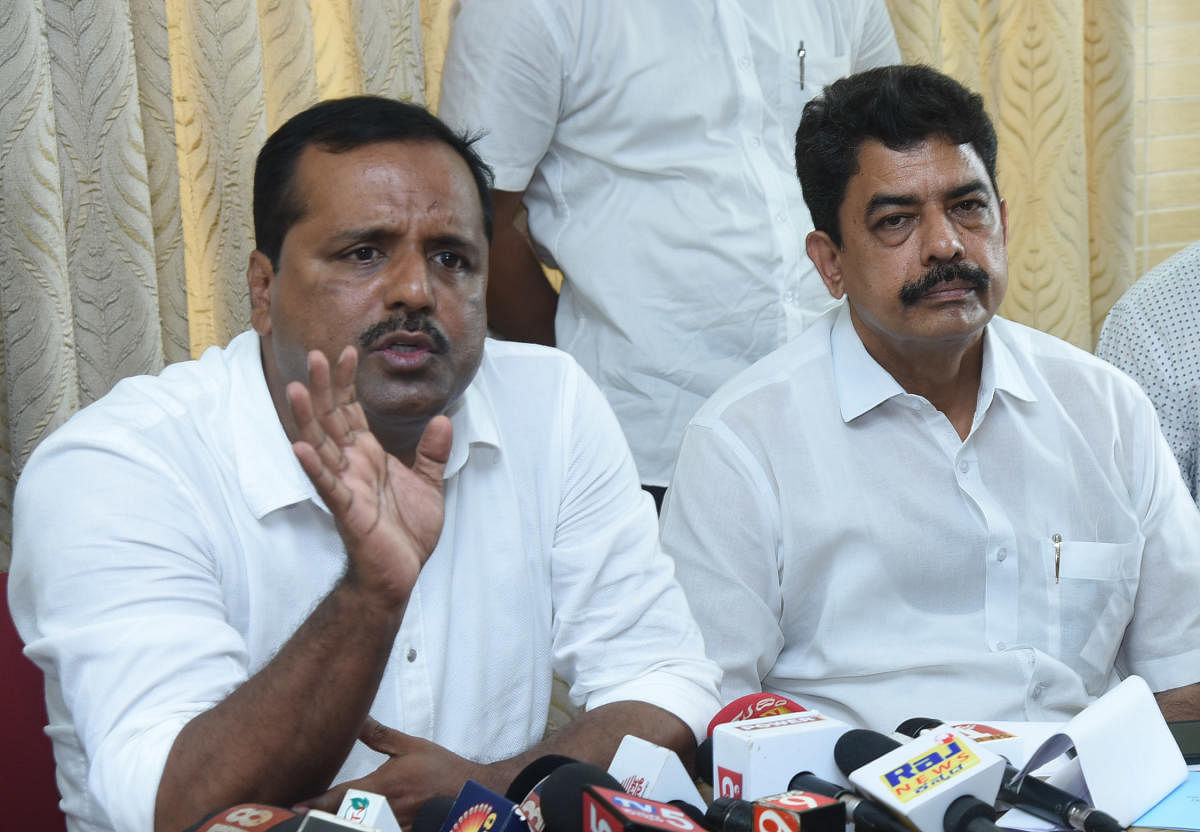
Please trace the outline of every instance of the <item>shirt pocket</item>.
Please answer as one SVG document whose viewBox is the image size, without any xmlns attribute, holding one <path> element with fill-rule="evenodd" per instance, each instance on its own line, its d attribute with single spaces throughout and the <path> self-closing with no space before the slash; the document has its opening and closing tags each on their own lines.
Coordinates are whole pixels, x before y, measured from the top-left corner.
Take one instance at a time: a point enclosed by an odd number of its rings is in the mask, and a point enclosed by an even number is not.
<svg viewBox="0 0 1200 832">
<path fill-rule="evenodd" d="M 1055 556 L 1053 543 L 1047 545 L 1049 557 L 1049 590 L 1058 618 L 1057 658 L 1075 669 L 1089 694 L 1098 695 L 1107 688 L 1118 652 L 1134 610 L 1143 542 L 1139 540 L 1121 543 L 1063 540 L 1058 553 L 1057 577 L 1055 581 Z"/>
<path fill-rule="evenodd" d="M 1121 543 L 1063 540 L 1057 558 L 1056 572 L 1061 580 L 1123 581 L 1137 578 L 1140 559 L 1141 544 L 1137 541 Z"/>
</svg>

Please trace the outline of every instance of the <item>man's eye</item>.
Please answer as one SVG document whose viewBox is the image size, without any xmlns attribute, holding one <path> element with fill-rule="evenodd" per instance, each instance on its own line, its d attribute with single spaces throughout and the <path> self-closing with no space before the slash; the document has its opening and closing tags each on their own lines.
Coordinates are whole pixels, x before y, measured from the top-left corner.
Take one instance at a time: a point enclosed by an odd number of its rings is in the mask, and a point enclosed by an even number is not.
<svg viewBox="0 0 1200 832">
<path fill-rule="evenodd" d="M 376 247 L 363 245 L 355 247 L 349 250 L 346 255 L 350 259 L 357 262 L 370 262 L 381 257 L 381 252 Z"/>
<path fill-rule="evenodd" d="M 911 219 L 908 215 L 898 214 L 893 214 L 882 217 L 877 223 L 877 228 L 884 230 L 895 230 L 903 228 Z"/>
<path fill-rule="evenodd" d="M 434 258 L 439 264 L 445 268 L 456 270 L 467 268 L 467 262 L 464 257 L 454 252 L 448 251 L 437 252 Z"/>
</svg>

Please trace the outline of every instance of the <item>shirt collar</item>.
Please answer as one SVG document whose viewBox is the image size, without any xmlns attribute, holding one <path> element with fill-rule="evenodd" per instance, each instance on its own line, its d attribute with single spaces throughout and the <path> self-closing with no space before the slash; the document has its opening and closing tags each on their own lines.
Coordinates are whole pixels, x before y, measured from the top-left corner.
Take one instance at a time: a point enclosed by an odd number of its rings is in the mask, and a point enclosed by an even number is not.
<svg viewBox="0 0 1200 832">
<path fill-rule="evenodd" d="M 889 399 L 906 393 L 896 380 L 870 356 L 853 326 L 848 304 L 844 304 L 838 312 L 830 333 L 832 361 L 839 406 L 843 420 L 848 423 Z M 1000 390 L 1026 401 L 1035 401 L 1036 397 L 1003 333 L 1006 322 L 996 316 L 984 330 L 984 349 L 977 414 L 986 412 L 995 391 Z"/>
<path fill-rule="evenodd" d="M 260 340 L 255 332 L 246 332 L 231 341 L 231 432 L 240 487 L 254 516 L 260 519 L 275 510 L 307 500 L 328 511 L 295 456 L 272 401 L 262 368 Z M 500 440 L 496 417 L 486 393 L 486 347 L 484 359 L 471 384 L 447 412 L 453 426 L 453 441 L 443 479 L 453 477 L 466 463 L 472 446 L 479 444 L 500 448 Z"/>
</svg>

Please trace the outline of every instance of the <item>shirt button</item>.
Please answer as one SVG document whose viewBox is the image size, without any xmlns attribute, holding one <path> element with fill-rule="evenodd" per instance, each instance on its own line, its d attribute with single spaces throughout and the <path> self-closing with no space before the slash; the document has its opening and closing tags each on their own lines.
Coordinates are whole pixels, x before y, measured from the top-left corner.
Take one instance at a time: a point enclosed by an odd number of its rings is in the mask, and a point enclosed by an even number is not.
<svg viewBox="0 0 1200 832">
<path fill-rule="evenodd" d="M 965 474 L 969 471 L 970 467 L 970 463 L 966 460 L 961 460 L 958 465 L 958 468 L 961 473 Z"/>
<path fill-rule="evenodd" d="M 1007 648 L 1007 644 L 1004 642 L 997 642 L 996 647 L 996 651 L 1005 651 Z"/>
<path fill-rule="evenodd" d="M 756 136 L 751 138 L 751 145 L 756 148 L 761 146 L 761 139 Z"/>
<path fill-rule="evenodd" d="M 997 552 L 997 561 L 1001 562 L 1005 561 L 1007 557 L 1007 552 L 1005 548 L 1000 548 Z"/>
<path fill-rule="evenodd" d="M 776 221 L 782 223 L 786 222 L 787 218 L 786 214 L 784 212 L 780 212 L 776 214 Z"/>
<path fill-rule="evenodd" d="M 740 68 L 745 69 L 749 68 L 751 64 L 751 58 L 744 56 L 740 58 L 738 63 Z"/>
<path fill-rule="evenodd" d="M 1035 700 L 1039 700 L 1048 685 L 1044 682 L 1039 682 L 1033 689 L 1031 692 L 1031 698 Z"/>
<path fill-rule="evenodd" d="M 407 661 L 411 663 L 415 661 L 417 657 L 417 652 L 414 648 L 410 648 L 407 652 L 406 657 Z"/>
</svg>

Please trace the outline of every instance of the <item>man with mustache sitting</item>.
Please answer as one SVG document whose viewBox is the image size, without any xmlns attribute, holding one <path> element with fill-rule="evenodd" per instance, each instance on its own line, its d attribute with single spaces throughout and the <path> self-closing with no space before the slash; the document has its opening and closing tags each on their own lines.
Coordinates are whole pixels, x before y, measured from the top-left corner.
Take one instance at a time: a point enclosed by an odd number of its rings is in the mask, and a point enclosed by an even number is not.
<svg viewBox="0 0 1200 832">
<path fill-rule="evenodd" d="M 690 757 L 696 736 L 716 708 L 717 675 L 657 540 L 657 522 L 615 418 L 596 386 L 564 352 L 486 340 L 485 299 L 492 220 L 489 171 L 469 142 L 418 106 L 367 96 L 322 102 L 286 121 L 259 151 L 254 184 L 255 244 L 247 272 L 253 330 L 155 377 L 129 378 L 48 438 L 28 462 L 17 488 L 10 604 L 29 656 L 43 668 L 64 809 L 75 832 L 179 830 L 213 811 L 246 801 L 336 809 L 347 784 L 387 795 L 405 829 L 429 797 L 455 794 L 469 777 L 501 793 L 530 761 L 551 751 L 606 765 L 624 735 L 633 733 Z M 586 712 L 543 740 L 555 672 Z"/>
<path fill-rule="evenodd" d="M 1067 719 L 1130 673 L 1146 679 L 1168 718 L 1200 717 L 1200 520 L 1146 398 L 1134 383 L 1103 362 L 1059 340 L 995 316 L 1006 288 L 1007 207 L 995 187 L 996 135 L 979 97 L 927 66 L 874 69 L 836 82 L 806 106 L 797 134 L 795 162 L 816 229 L 807 236 L 807 250 L 833 296 L 848 300 L 802 336 L 736 377 L 705 404 L 686 433 L 663 511 L 661 538 L 700 622 L 709 654 L 724 668 L 723 700 L 759 689 L 784 694 L 848 722 L 886 730 L 914 714 L 1031 721 Z"/>
</svg>

